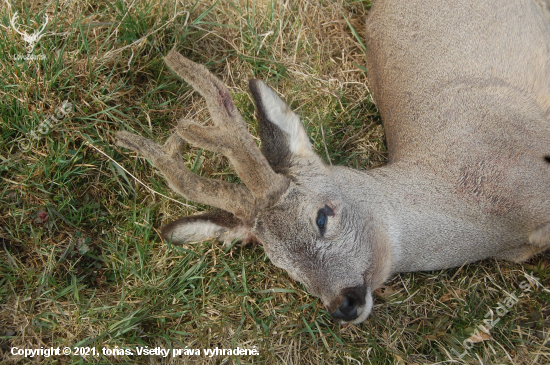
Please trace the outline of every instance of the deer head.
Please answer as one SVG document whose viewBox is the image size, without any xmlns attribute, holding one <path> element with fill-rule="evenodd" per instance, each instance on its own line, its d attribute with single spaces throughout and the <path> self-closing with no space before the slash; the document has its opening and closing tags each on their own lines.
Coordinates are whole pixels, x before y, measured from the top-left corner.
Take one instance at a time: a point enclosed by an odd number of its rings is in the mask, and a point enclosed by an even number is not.
<svg viewBox="0 0 550 365">
<path fill-rule="evenodd" d="M 16 23 L 18 18 L 18 12 L 16 12 L 10 20 L 10 24 L 15 31 L 23 37 L 23 39 L 27 44 L 27 52 L 28 54 L 32 53 L 36 44 L 40 38 L 44 35 L 44 31 L 48 23 L 49 19 L 47 14 L 45 14 L 45 20 L 41 27 L 37 30 L 31 35 L 23 31 L 20 31 Z"/>
<path fill-rule="evenodd" d="M 173 135 L 161 146 L 151 140 L 123 131 L 117 132 L 117 144 L 140 153 L 148 159 L 163 173 L 172 189 L 190 200 L 218 208 L 203 214 L 185 217 L 165 226 L 162 231 L 163 239 L 177 243 L 198 241 L 213 237 L 223 240 L 239 238 L 244 241 L 260 241 L 273 264 L 288 272 L 292 278 L 303 283 L 313 295 L 320 297 L 325 306 L 337 321 L 359 323 L 366 319 L 372 308 L 372 292 L 389 276 L 389 267 L 379 264 L 388 261 L 390 253 L 385 247 L 373 244 L 382 238 L 378 231 L 364 222 L 377 220 L 359 207 L 359 202 L 342 186 L 347 184 L 339 178 L 342 168 L 333 168 L 324 164 L 320 157 L 315 154 L 300 119 L 274 91 L 260 80 L 250 80 L 249 86 L 256 104 L 261 142 L 261 152 L 250 134 L 226 87 L 203 66 L 194 63 L 173 50 L 164 58 L 167 65 L 205 98 L 214 126 L 203 126 L 189 120 L 180 120 Z M 240 185 L 203 178 L 192 173 L 184 164 L 180 153 L 186 141 L 195 146 L 222 153 L 227 157 L 244 183 Z"/>
</svg>

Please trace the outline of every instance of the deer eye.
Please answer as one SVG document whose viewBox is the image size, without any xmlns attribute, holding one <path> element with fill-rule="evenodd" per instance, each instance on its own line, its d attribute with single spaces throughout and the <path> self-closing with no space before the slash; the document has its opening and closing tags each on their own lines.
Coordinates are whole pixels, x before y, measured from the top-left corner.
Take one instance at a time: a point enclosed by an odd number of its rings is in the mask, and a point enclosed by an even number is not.
<svg viewBox="0 0 550 365">
<path fill-rule="evenodd" d="M 320 209 L 317 214 L 316 223 L 319 229 L 322 236 L 324 235 L 326 229 L 327 219 L 328 216 L 333 216 L 334 214 L 333 210 L 328 206 L 326 204 L 325 207 Z"/>
</svg>

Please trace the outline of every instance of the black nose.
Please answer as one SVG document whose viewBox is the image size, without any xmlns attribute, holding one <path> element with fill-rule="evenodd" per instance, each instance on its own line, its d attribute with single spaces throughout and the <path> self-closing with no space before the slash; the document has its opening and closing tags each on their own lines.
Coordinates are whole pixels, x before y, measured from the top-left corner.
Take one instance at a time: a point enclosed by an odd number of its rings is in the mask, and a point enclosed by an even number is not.
<svg viewBox="0 0 550 365">
<path fill-rule="evenodd" d="M 341 294 L 344 298 L 343 303 L 330 315 L 336 320 L 342 320 L 348 322 L 352 321 L 358 317 L 358 309 L 365 305 L 365 301 L 367 289 L 366 285 L 360 285 L 360 286 L 345 288 L 347 289 L 342 290 Z"/>
<path fill-rule="evenodd" d="M 349 293 L 344 295 L 344 301 L 338 308 L 338 309 L 331 314 L 334 319 L 338 319 L 343 320 L 347 322 L 354 320 L 358 317 L 357 310 L 358 305 L 360 305 L 360 299 L 355 297 L 354 293 Z"/>
</svg>

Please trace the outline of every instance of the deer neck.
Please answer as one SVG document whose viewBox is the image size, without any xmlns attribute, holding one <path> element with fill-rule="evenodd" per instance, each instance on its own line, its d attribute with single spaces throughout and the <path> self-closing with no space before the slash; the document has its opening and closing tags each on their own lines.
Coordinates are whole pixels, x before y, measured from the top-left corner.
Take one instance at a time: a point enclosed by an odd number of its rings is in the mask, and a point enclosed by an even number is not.
<svg viewBox="0 0 550 365">
<path fill-rule="evenodd" d="M 492 219 L 457 197 L 453 186 L 435 175 L 415 169 L 409 165 L 403 166 L 394 164 L 366 171 L 362 171 L 342 168 L 339 178 L 348 196 L 348 200 L 353 202 L 357 211 L 365 213 L 364 229 L 378 231 L 373 236 L 377 238 L 373 245 L 382 246 L 391 251 L 391 269 L 385 269 L 391 273 L 438 270 L 458 266 L 494 255 L 494 242 L 502 237 L 495 237 L 493 231 L 485 229 L 489 223 L 503 226 L 502 222 L 488 220 Z"/>
</svg>

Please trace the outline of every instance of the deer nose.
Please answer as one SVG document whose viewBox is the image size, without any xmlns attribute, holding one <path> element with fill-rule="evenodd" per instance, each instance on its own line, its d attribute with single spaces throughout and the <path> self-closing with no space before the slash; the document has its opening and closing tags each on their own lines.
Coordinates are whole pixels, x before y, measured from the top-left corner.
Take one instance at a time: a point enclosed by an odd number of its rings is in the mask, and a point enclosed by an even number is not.
<svg viewBox="0 0 550 365">
<path fill-rule="evenodd" d="M 333 319 L 339 320 L 343 320 L 347 322 L 354 320 L 358 317 L 357 308 L 360 303 L 360 299 L 356 297 L 356 293 L 349 293 L 344 295 L 344 301 L 331 315 Z"/>
</svg>

